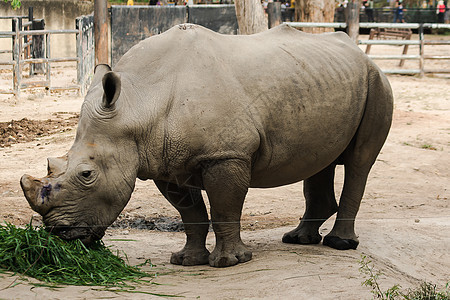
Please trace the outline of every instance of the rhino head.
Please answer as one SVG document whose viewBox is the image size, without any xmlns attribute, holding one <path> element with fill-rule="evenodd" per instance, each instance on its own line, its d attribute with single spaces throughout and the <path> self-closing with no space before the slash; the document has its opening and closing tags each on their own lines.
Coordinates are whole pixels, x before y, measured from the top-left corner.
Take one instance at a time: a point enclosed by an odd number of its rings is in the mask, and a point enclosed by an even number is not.
<svg viewBox="0 0 450 300">
<path fill-rule="evenodd" d="M 128 97 L 121 95 L 121 79 L 119 74 L 112 72 L 109 66 L 101 65 L 96 68 L 92 84 L 83 103 L 74 144 L 66 155 L 62 157 L 48 159 L 48 175 L 43 178 L 37 178 L 27 175 L 22 176 L 20 183 L 26 198 L 32 209 L 42 216 L 47 229 L 67 240 L 80 239 L 86 244 L 102 238 L 106 229 L 117 217 L 129 200 L 135 184 L 138 163 L 137 146 L 133 135 L 130 131 L 130 121 L 125 114 Z"/>
</svg>

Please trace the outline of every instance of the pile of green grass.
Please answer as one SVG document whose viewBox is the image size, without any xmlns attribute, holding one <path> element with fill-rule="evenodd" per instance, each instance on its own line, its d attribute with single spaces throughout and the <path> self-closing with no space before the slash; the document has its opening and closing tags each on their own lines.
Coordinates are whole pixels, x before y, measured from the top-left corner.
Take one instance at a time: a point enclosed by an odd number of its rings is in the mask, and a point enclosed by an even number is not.
<svg viewBox="0 0 450 300">
<path fill-rule="evenodd" d="M 123 259 L 116 255 L 99 240 L 88 248 L 83 245 L 80 240 L 70 241 L 65 241 L 56 236 L 51 234 L 41 227 L 35 229 L 29 224 L 23 229 L 7 223 L 0 226 L 0 272 L 1 269 L 30 276 L 45 282 L 55 284 L 82 285 L 95 285 L 108 286 L 127 285 L 126 282 L 139 280 L 144 277 L 150 277 L 150 274 L 143 272 L 137 267 L 129 266 Z"/>
</svg>

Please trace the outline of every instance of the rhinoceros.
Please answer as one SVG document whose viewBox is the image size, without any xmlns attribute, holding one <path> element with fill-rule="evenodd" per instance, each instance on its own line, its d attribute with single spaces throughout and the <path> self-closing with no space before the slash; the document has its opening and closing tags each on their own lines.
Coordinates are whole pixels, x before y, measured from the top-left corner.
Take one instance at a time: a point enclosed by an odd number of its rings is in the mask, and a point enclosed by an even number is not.
<svg viewBox="0 0 450 300">
<path fill-rule="evenodd" d="M 364 191 L 369 172 L 385 141 L 391 124 L 393 105 L 392 91 L 387 79 L 376 65 L 343 33 L 312 35 L 283 25 L 262 33 L 246 36 L 221 35 L 197 25 L 185 24 L 174 27 L 162 34 L 145 39 L 130 49 L 112 70 L 108 65 L 98 65 L 82 106 L 74 144 L 65 156 L 48 159 L 48 175 L 40 180 L 25 174 L 21 179 L 21 186 L 31 207 L 42 216 L 46 227 L 65 239 L 80 239 L 87 244 L 102 237 L 107 227 L 113 223 L 129 201 L 137 178 L 144 180 L 152 179 L 160 191 L 180 213 L 187 237 L 184 249 L 171 255 L 170 263 L 186 265 L 209 264 L 216 267 L 226 267 L 251 260 L 252 254 L 240 238 L 240 219 L 245 196 L 249 188 L 270 188 L 303 181 L 306 210 L 297 228 L 285 234 L 281 240 L 286 243 L 315 244 L 322 242 L 319 226 L 337 212 L 336 220 L 330 233 L 324 237 L 323 244 L 336 249 L 355 249 L 359 243 L 354 230 L 354 223 Z M 205 190 L 209 200 L 211 220 L 216 240 L 215 249 L 210 253 L 204 245 L 210 223 L 201 190 Z M 345 180 L 338 206 L 334 191 L 334 173 L 337 164 L 344 164 Z"/>
</svg>

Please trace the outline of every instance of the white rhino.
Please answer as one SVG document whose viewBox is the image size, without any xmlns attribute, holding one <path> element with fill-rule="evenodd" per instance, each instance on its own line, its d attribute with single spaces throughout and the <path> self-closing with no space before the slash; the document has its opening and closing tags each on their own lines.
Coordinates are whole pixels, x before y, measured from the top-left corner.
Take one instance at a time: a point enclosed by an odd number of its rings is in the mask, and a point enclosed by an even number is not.
<svg viewBox="0 0 450 300">
<path fill-rule="evenodd" d="M 208 264 L 218 267 L 226 267 L 250 260 L 252 255 L 240 238 L 240 218 L 245 196 L 249 188 L 270 188 L 304 180 L 306 210 L 298 227 L 284 235 L 283 242 L 303 244 L 319 243 L 322 238 L 318 231 L 321 224 L 337 211 L 337 217 L 333 229 L 324 239 L 323 244 L 338 249 L 355 249 L 358 244 L 354 224 L 369 172 L 386 139 L 391 124 L 393 99 L 389 82 L 376 65 L 343 33 L 314 35 L 301 32 L 284 25 L 259 34 L 244 36 L 221 35 L 199 26 L 186 24 L 174 27 L 163 34 L 146 39 L 129 50 L 112 70 L 107 64 L 97 66 L 93 81 L 83 104 L 75 142 L 65 157 L 49 159 L 48 176 L 39 180 L 25 174 L 21 180 L 23 191 L 32 208 L 42 215 L 45 225 L 64 239 L 82 239 L 86 244 L 102 237 L 106 229 L 117 217 L 129 200 L 137 178 L 143 180 L 152 179 L 163 195 L 180 211 L 188 240 L 181 251 L 172 254 L 171 263 L 187 265 Z M 211 208 L 211 220 L 216 238 L 215 248 L 211 253 L 204 247 L 210 221 L 201 194 L 202 188 L 206 191 Z M 336 163 L 345 165 L 345 182 L 338 206 L 333 186 Z"/>
</svg>

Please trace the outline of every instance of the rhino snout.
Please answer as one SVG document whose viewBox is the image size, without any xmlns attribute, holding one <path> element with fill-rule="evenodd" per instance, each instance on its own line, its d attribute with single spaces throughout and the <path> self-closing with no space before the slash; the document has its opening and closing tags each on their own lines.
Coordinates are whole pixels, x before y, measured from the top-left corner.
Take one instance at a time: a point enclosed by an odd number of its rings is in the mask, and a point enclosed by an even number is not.
<svg viewBox="0 0 450 300">
<path fill-rule="evenodd" d="M 50 207 L 49 203 L 49 199 L 52 189 L 52 184 L 48 182 L 43 182 L 43 180 L 35 178 L 26 174 L 21 177 L 20 183 L 25 197 L 33 210 L 37 212 L 42 215 L 44 215 L 49 211 Z"/>
<path fill-rule="evenodd" d="M 89 246 L 97 240 L 99 240 L 103 237 L 105 233 L 106 227 L 102 226 L 88 226 L 87 224 L 81 223 L 82 224 L 68 225 L 64 225 L 60 224 L 51 226 L 46 224 L 46 230 L 54 234 L 65 240 L 74 240 L 79 239 L 84 245 Z"/>
</svg>

